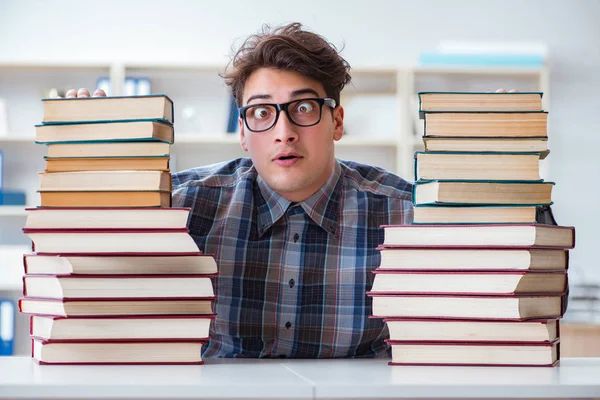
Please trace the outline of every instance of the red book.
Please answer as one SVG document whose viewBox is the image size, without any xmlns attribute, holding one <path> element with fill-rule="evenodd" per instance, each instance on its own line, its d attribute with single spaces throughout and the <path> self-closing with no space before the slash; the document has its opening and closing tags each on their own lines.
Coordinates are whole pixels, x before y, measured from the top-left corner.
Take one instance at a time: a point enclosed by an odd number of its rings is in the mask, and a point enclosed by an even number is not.
<svg viewBox="0 0 600 400">
<path fill-rule="evenodd" d="M 53 254 L 25 254 L 23 258 L 25 274 L 49 274 L 66 275 L 70 274 L 81 275 L 118 275 L 173 274 L 215 274 L 219 272 L 213 255 L 199 252 L 173 254 L 161 253 L 132 253 L 123 255 L 107 253 Z"/>
<path fill-rule="evenodd" d="M 195 275 L 139 275 L 135 276 L 125 275 L 24 275 L 23 280 L 23 296 L 32 297 L 62 299 L 120 299 L 124 300 L 136 298 L 150 299 L 155 298 L 183 298 L 214 297 L 214 291 L 211 276 L 203 274 Z"/>
<path fill-rule="evenodd" d="M 83 342 L 60 342 L 32 339 L 32 356 L 39 364 L 203 364 L 201 354 L 205 341 L 200 340 L 183 342 L 163 340 L 145 341 L 130 341 L 98 342 L 93 341 Z"/>
<path fill-rule="evenodd" d="M 121 315 L 132 316 L 142 316 L 146 315 L 155 316 L 213 314 L 212 306 L 217 297 L 173 298 L 164 298 L 142 299 L 138 298 L 124 299 L 55 299 L 27 297 L 19 299 L 18 303 L 20 312 L 27 314 L 49 316 L 83 317 L 98 316 L 117 316 Z"/>
<path fill-rule="evenodd" d="M 25 225 L 25 229 L 129 229 L 133 228 L 140 229 L 185 229 L 191 208 L 172 208 L 124 207 L 34 207 L 36 208 L 25 208 L 28 213 Z"/>
<path fill-rule="evenodd" d="M 560 358 L 560 351 L 559 338 L 551 342 L 534 342 L 525 344 L 520 342 L 422 342 L 422 343 L 386 340 L 391 347 L 392 353 L 392 360 L 388 365 L 425 365 L 448 366 L 544 366 L 548 367 L 558 365 Z"/>
<path fill-rule="evenodd" d="M 515 320 L 519 321 L 535 319 L 552 319 L 562 317 L 562 308 L 563 295 L 550 296 L 508 295 L 497 296 L 464 294 L 459 295 L 449 294 L 412 294 L 408 293 L 396 294 L 369 293 L 372 298 L 372 312 L 374 317 L 381 318 L 387 318 L 394 317 L 443 319 L 500 320 Z"/>
<path fill-rule="evenodd" d="M 513 270 L 522 271 L 567 270 L 569 262 L 569 251 L 561 248 L 548 248 L 541 249 L 529 247 L 500 248 L 438 247 L 434 248 L 422 247 L 410 247 L 406 246 L 388 247 L 379 246 L 381 260 L 379 268 L 383 269 L 426 270 L 439 271 L 447 270 L 460 271 L 505 271 Z"/>
<path fill-rule="evenodd" d="M 399 341 L 420 343 L 429 342 L 474 342 L 517 342 L 521 343 L 542 342 L 551 342 L 560 337 L 560 326 L 559 319 L 533 319 L 525 321 L 503 320 L 487 320 L 483 319 L 475 320 L 453 318 L 440 319 L 411 317 L 404 318 L 396 317 L 384 319 L 389 331 L 390 339 Z"/>
<path fill-rule="evenodd" d="M 381 269 L 373 270 L 375 276 L 370 294 L 393 294 L 398 293 L 409 294 L 438 294 L 442 293 L 460 295 L 460 294 L 505 295 L 517 294 L 524 295 L 560 295 L 565 293 L 567 285 L 567 275 L 565 270 L 528 272 L 518 271 L 494 271 L 490 272 L 468 271 L 437 271 L 439 272 Z"/>
<path fill-rule="evenodd" d="M 42 316 L 34 315 L 30 317 L 30 336 L 34 339 L 55 342 L 93 342 L 136 341 L 167 340 L 172 341 L 209 341 L 209 330 L 211 322 L 215 317 L 214 313 L 206 315 L 181 315 L 159 316 L 118 316 L 72 317 Z"/>
<path fill-rule="evenodd" d="M 188 253 L 199 252 L 199 249 L 187 229 L 23 229 L 24 233 L 32 240 L 32 250 L 40 254 L 105 253 L 129 254 L 133 253 L 168 254 Z"/>
<path fill-rule="evenodd" d="M 538 224 L 416 224 L 414 225 L 384 225 L 384 240 L 383 247 L 390 247 L 403 246 L 429 248 L 457 247 L 464 248 L 532 248 L 558 248 L 569 249 L 575 246 L 575 227 Z"/>
</svg>

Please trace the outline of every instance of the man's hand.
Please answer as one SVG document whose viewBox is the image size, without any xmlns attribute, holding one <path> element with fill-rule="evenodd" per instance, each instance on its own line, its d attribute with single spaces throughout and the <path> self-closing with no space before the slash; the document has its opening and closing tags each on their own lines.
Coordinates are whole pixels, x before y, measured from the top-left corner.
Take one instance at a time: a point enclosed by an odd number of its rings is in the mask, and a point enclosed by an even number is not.
<svg viewBox="0 0 600 400">
<path fill-rule="evenodd" d="M 76 98 L 80 97 L 82 98 L 86 97 L 90 97 L 90 93 L 88 89 L 84 88 L 80 88 L 79 90 L 71 89 L 68 90 L 65 94 L 65 98 Z M 96 89 L 94 92 L 92 97 L 105 97 L 107 96 L 103 89 Z M 61 96 L 57 95 L 53 97 L 56 98 L 62 98 Z M 52 94 L 50 94 L 50 97 L 52 97 Z"/>
<path fill-rule="evenodd" d="M 497 93 L 507 93 L 507 91 L 506 89 L 502 88 L 501 89 L 497 89 L 496 92 Z M 513 93 L 520 92 L 516 89 L 510 89 L 508 92 L 509 93 Z"/>
<path fill-rule="evenodd" d="M 88 97 L 90 97 L 90 93 L 88 89 L 84 88 L 80 88 L 79 90 L 71 89 L 66 92 L 65 97 L 66 98 Z M 101 89 L 96 89 L 94 92 L 92 97 L 106 97 L 106 93 Z"/>
</svg>

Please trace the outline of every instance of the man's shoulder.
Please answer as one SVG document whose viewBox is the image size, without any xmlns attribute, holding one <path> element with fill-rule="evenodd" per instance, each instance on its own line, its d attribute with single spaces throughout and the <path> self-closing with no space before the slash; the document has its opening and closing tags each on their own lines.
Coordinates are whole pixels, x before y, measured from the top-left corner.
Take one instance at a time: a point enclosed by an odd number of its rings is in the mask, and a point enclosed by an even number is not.
<svg viewBox="0 0 600 400">
<path fill-rule="evenodd" d="M 173 190 L 182 189 L 188 187 L 212 187 L 216 188 L 233 187 L 242 179 L 247 179 L 253 176 L 254 169 L 252 161 L 248 158 L 239 158 L 232 160 L 193 168 L 178 172 L 172 175 L 172 180 Z"/>
<path fill-rule="evenodd" d="M 412 200 L 413 183 L 408 181 L 393 173 L 382 168 L 353 161 L 343 160 L 339 160 L 342 170 L 342 176 L 344 180 L 344 185 L 348 188 L 362 192 L 367 192 L 376 195 L 408 200 Z"/>
</svg>

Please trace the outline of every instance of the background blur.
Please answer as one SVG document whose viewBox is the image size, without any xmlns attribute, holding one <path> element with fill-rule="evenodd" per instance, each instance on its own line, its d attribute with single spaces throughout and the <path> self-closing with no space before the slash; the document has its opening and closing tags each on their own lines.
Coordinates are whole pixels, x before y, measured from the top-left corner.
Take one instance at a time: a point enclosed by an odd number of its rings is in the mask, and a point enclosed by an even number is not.
<svg viewBox="0 0 600 400">
<path fill-rule="evenodd" d="M 551 152 L 543 167 L 544 179 L 555 182 L 553 212 L 559 224 L 576 226 L 576 247 L 571 253 L 570 278 L 572 297 L 566 319 L 590 327 L 600 323 L 600 269 L 596 252 L 600 219 L 598 208 L 600 165 L 596 150 L 600 147 L 600 1 L 588 0 L 566 1 L 554 0 L 462 1 L 306 0 L 294 2 L 267 0 L 217 2 L 213 1 L 170 0 L 36 1 L 0 0 L 0 190 L 25 194 L 28 207 L 38 205 L 36 172 L 43 169 L 44 146 L 33 144 L 34 124 L 42 122 L 41 98 L 72 88 L 103 86 L 113 94 L 164 93 L 174 99 L 176 114 L 173 171 L 243 156 L 234 128 L 227 128 L 234 115 L 229 96 L 218 74 L 229 60 L 231 49 L 240 45 L 246 36 L 258 32 L 264 23 L 275 25 L 298 21 L 335 44 L 352 66 L 355 82 L 344 93 L 347 136 L 338 143 L 337 156 L 379 165 L 412 180 L 413 153 L 420 148 L 421 127 L 416 111 L 416 92 L 420 90 L 494 90 L 501 87 L 544 91 L 544 106 L 549 112 L 549 145 Z M 26 215 L 21 205 L 0 206 L 0 298 L 17 299 L 21 288 L 21 256 L 30 244 L 21 231 Z M 28 342 L 19 338 L 24 319 L 17 317 L 18 350 L 27 354 Z"/>
</svg>

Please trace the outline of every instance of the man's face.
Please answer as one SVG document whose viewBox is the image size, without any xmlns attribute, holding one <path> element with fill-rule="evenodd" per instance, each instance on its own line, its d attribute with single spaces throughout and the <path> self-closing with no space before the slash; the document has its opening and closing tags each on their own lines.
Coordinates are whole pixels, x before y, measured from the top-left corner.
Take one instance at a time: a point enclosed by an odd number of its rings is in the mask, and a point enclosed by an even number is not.
<svg viewBox="0 0 600 400">
<path fill-rule="evenodd" d="M 275 125 L 265 132 L 253 132 L 248 129 L 240 118 L 240 136 L 242 148 L 248 152 L 258 173 L 272 189 L 290 201 L 301 201 L 311 196 L 326 182 L 332 172 L 334 163 L 334 141 L 341 139 L 343 132 L 343 109 L 339 106 L 334 109 L 324 105 L 320 122 L 314 126 L 302 127 L 291 122 L 287 114 L 281 111 Z M 266 103 L 284 103 L 305 98 L 322 98 L 327 97 L 323 86 L 318 82 L 295 72 L 266 68 L 262 68 L 253 72 L 246 82 L 243 94 L 243 105 Z"/>
</svg>

